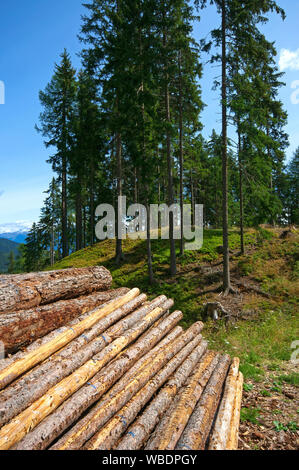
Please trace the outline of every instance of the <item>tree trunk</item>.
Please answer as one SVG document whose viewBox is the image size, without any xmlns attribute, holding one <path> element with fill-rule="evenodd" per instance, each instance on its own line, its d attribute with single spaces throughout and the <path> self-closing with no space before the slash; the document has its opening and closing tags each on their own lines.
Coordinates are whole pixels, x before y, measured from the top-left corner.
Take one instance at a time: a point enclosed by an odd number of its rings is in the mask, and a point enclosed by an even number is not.
<svg viewBox="0 0 299 470">
<path fill-rule="evenodd" d="M 170 206 L 174 203 L 173 180 L 173 165 L 171 151 L 171 139 L 168 128 L 166 134 L 166 147 L 167 163 L 168 185 L 168 205 Z M 175 277 L 176 273 L 176 256 L 174 234 L 174 219 L 173 214 L 174 213 L 170 212 L 169 217 L 169 229 L 170 251 L 170 275 Z M 165 70 L 165 99 L 166 121 L 168 125 L 171 125 L 170 106 L 170 101 L 168 80 L 169 80 L 167 69 L 168 65 L 166 63 Z M 164 32 L 163 44 L 165 48 L 167 44 L 167 37 Z"/>
<path fill-rule="evenodd" d="M 68 218 L 67 209 L 67 166 L 65 153 L 62 158 L 62 257 L 64 258 L 69 255 L 68 246 L 68 223 L 67 216 Z"/>
<path fill-rule="evenodd" d="M 81 184 L 80 177 L 77 178 L 78 183 L 76 193 L 76 251 L 78 251 L 82 249 L 82 207 L 81 188 Z"/>
<path fill-rule="evenodd" d="M 98 267 L 78 268 L 73 268 L 61 270 L 24 274 L 8 275 L 4 275 L 0 276 L 1 291 L 0 294 L 0 314 L 13 312 L 51 303 L 59 300 L 72 298 L 87 294 L 96 291 L 109 289 L 112 283 L 112 277 L 110 273 L 106 268 L 97 266 Z"/>
<path fill-rule="evenodd" d="M 51 267 L 54 265 L 55 261 L 55 238 L 54 223 L 55 222 L 51 221 L 51 234 L 50 251 L 50 263 Z"/>
<path fill-rule="evenodd" d="M 86 208 L 84 203 L 83 210 L 83 248 L 86 248 L 87 244 L 86 246 Z"/>
<path fill-rule="evenodd" d="M 184 256 L 184 233 L 183 229 L 184 221 L 184 215 L 183 210 L 184 212 L 183 188 L 183 168 L 184 164 L 183 151 L 183 120 L 182 85 L 182 54 L 180 50 L 179 55 L 179 130 L 179 155 L 180 177 L 180 209 L 181 207 L 180 222 L 181 226 L 180 228 L 181 232 L 180 245 L 180 256 Z"/>
<path fill-rule="evenodd" d="M 117 170 L 117 194 L 118 198 L 122 196 L 122 150 L 121 137 L 119 132 L 116 137 L 116 148 Z M 123 259 L 122 244 L 122 240 L 119 236 L 119 228 L 122 222 L 122 212 L 119 207 L 118 200 L 116 203 L 117 207 L 116 230 L 116 256 L 115 260 L 117 265 L 119 265 Z"/>
<path fill-rule="evenodd" d="M 222 209 L 223 241 L 223 289 L 227 294 L 231 289 L 230 277 L 229 254 L 228 223 L 228 167 L 227 144 L 227 69 L 226 46 L 226 0 L 222 0 L 222 200 Z"/>
<path fill-rule="evenodd" d="M 94 196 L 94 172 L 95 174 L 94 161 L 92 157 L 91 163 L 91 167 L 90 172 L 91 170 L 90 181 L 90 243 L 92 247 L 94 245 L 95 235 L 95 217 Z"/>
<path fill-rule="evenodd" d="M 192 227 L 196 226 L 195 225 L 195 205 L 194 188 L 194 184 L 193 179 L 192 170 L 191 168 L 190 174 L 190 178 L 191 196 L 191 202 L 192 216 L 191 218 L 192 222 Z"/>
<path fill-rule="evenodd" d="M 239 176 L 239 182 L 240 204 L 240 234 L 241 254 L 245 253 L 244 232 L 244 220 L 243 199 L 243 178 L 242 157 L 242 150 L 241 137 L 239 129 L 238 130 L 238 154 Z"/>
<path fill-rule="evenodd" d="M 154 282 L 154 277 L 152 261 L 151 239 L 151 235 L 150 230 L 151 226 L 150 213 L 150 208 L 148 202 L 146 206 L 147 216 L 146 214 L 147 220 L 147 238 L 146 242 L 147 248 L 148 271 L 149 275 L 149 283 L 151 286 Z"/>
</svg>

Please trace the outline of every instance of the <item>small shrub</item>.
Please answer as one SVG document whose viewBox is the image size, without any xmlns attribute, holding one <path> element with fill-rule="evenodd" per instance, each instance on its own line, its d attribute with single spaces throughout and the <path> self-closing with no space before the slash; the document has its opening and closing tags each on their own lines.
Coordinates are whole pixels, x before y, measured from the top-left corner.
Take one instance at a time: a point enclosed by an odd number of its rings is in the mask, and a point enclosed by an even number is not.
<svg viewBox="0 0 299 470">
<path fill-rule="evenodd" d="M 246 421 L 250 422 L 254 424 L 260 424 L 259 421 L 260 413 L 260 409 L 252 408 L 242 408 L 241 411 L 241 418 L 240 416 L 241 422 L 246 422 Z"/>
<path fill-rule="evenodd" d="M 299 428 L 297 423 L 293 421 L 289 422 L 287 425 L 288 429 L 292 432 L 294 432 L 298 431 Z"/>
<path fill-rule="evenodd" d="M 278 421 L 273 421 L 275 431 L 279 432 L 282 431 L 287 431 L 288 429 L 287 427 Z"/>
<path fill-rule="evenodd" d="M 266 397 L 270 397 L 271 395 L 271 394 L 268 390 L 264 389 L 266 390 L 263 390 L 260 392 L 262 396 Z"/>
<path fill-rule="evenodd" d="M 252 384 L 248 384 L 244 383 L 243 385 L 243 389 L 246 391 L 251 391 L 253 389 L 253 385 Z"/>
</svg>

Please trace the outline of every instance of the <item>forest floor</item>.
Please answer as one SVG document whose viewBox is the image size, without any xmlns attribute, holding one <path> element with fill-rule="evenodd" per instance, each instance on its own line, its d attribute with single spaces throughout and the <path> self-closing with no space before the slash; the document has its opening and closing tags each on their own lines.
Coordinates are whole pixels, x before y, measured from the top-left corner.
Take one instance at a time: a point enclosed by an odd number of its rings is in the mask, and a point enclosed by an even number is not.
<svg viewBox="0 0 299 470">
<path fill-rule="evenodd" d="M 57 263 L 54 269 L 98 265 L 104 265 L 111 271 L 115 286 L 138 287 L 152 297 L 163 294 L 175 299 L 175 308 L 184 311 L 182 326 L 186 327 L 202 318 L 203 306 L 206 302 L 219 302 L 231 315 L 229 321 L 222 319 L 216 322 L 208 320 L 205 325 L 205 337 L 209 340 L 211 348 L 240 357 L 241 363 L 240 368 L 244 375 L 244 389 L 241 418 L 239 449 L 299 449 L 299 384 L 298 363 L 290 358 L 296 359 L 296 349 L 299 350 L 299 324 L 298 320 L 299 288 L 299 230 L 286 231 L 282 229 L 259 228 L 245 231 L 246 255 L 239 254 L 240 238 L 237 230 L 230 231 L 231 267 L 232 286 L 237 289 L 237 294 L 224 296 L 221 291 L 222 259 L 221 251 L 222 239 L 222 230 L 204 230 L 204 242 L 201 251 L 187 251 L 183 258 L 177 257 L 177 276 L 169 278 L 169 252 L 168 241 L 155 239 L 152 243 L 153 255 L 153 265 L 156 281 L 151 287 L 148 283 L 145 240 L 126 240 L 123 244 L 125 258 L 120 267 L 115 266 L 114 259 L 115 241 L 107 240 L 73 254 Z"/>
</svg>

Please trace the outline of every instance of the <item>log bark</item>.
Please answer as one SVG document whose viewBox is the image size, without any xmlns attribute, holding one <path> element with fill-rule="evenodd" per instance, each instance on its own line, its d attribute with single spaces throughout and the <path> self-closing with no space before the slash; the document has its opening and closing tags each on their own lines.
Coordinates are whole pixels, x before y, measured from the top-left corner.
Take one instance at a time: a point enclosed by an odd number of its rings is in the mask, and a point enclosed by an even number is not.
<svg viewBox="0 0 299 470">
<path fill-rule="evenodd" d="M 91 315 L 71 328 L 57 336 L 51 341 L 41 346 L 37 349 L 27 354 L 22 358 L 13 363 L 0 372 L 0 390 L 17 378 L 22 374 L 47 358 L 84 332 L 86 330 L 90 328 L 101 319 L 112 312 L 116 309 L 122 306 L 139 295 L 139 289 L 133 289 L 125 295 L 117 299 L 112 300 L 104 306 L 92 312 Z"/>
<path fill-rule="evenodd" d="M 11 353 L 24 346 L 47 334 L 53 330 L 59 328 L 85 312 L 90 311 L 108 301 L 126 293 L 129 290 L 123 289 L 118 290 L 113 290 L 105 292 L 99 292 L 86 296 L 77 299 L 58 301 L 51 304 L 26 310 L 21 310 L 15 313 L 4 314 L 0 315 L 0 340 L 4 343 L 5 353 Z"/>
<path fill-rule="evenodd" d="M 39 450 L 47 448 L 51 443 L 61 435 L 63 431 L 69 427 L 93 404 L 101 398 L 101 397 L 137 360 L 152 349 L 157 343 L 183 316 L 172 314 L 169 318 L 169 323 L 162 322 L 160 326 L 148 333 L 147 337 L 141 338 L 132 346 L 126 350 L 116 359 L 99 373 L 95 375 L 91 381 L 74 394 L 35 429 L 28 434 L 14 449 L 21 450 Z M 177 328 L 167 336 L 172 340 L 177 336 Z"/>
<path fill-rule="evenodd" d="M 175 407 L 164 422 L 159 428 L 155 434 L 155 437 L 148 448 L 158 450 L 173 450 L 181 436 L 196 405 L 201 396 L 204 389 L 209 379 L 219 360 L 219 355 L 217 355 L 213 352 L 209 352 L 204 357 L 189 379 L 186 385 L 181 391 Z"/>
<path fill-rule="evenodd" d="M 225 450 L 227 446 L 227 441 L 229 437 L 232 418 L 234 410 L 234 405 L 236 396 L 236 392 L 239 369 L 239 364 L 240 362 L 238 358 L 234 358 L 229 371 L 227 379 L 225 385 L 223 396 L 220 404 L 215 423 L 212 430 L 209 442 L 209 450 Z"/>
<path fill-rule="evenodd" d="M 135 423 L 129 428 L 127 433 L 120 441 L 116 447 L 116 450 L 139 450 L 147 440 L 162 416 L 171 404 L 178 391 L 184 384 L 186 380 L 196 365 L 207 349 L 207 341 L 203 341 L 187 358 L 174 374 L 173 376 L 148 406 L 142 415 L 138 417 Z"/>
<path fill-rule="evenodd" d="M 129 327 L 134 325 L 128 322 L 126 318 L 117 322 L 116 335 L 111 328 L 106 329 L 112 324 L 136 308 L 146 300 L 146 295 L 142 294 L 115 311 L 100 321 L 92 328 L 76 339 L 70 342 L 68 346 L 54 355 L 13 384 L 5 389 L 0 394 L 0 426 L 6 423 L 43 395 L 51 387 L 80 367 L 100 351 L 119 334 L 123 334 Z M 141 319 L 161 303 L 165 302 L 165 297 L 161 296 L 150 304 L 139 308 L 134 313 L 138 314 L 131 319 L 136 321 L 137 318 Z M 102 338 L 100 335 L 105 332 Z"/>
<path fill-rule="evenodd" d="M 110 289 L 112 282 L 112 277 L 110 273 L 105 267 L 98 267 L 78 268 L 74 268 L 63 270 L 15 275 L 4 275 L 0 276 L 0 314 L 17 311 L 51 303 L 59 300 L 72 298 L 91 293 L 95 291 Z"/>
<path fill-rule="evenodd" d="M 4 450 L 8 449 L 23 438 L 29 431 L 33 429 L 62 403 L 80 388 L 125 348 L 132 342 L 136 340 L 140 334 L 144 331 L 162 315 L 163 309 L 158 307 L 149 314 L 133 328 L 115 340 L 102 351 L 78 369 L 72 374 L 64 379 L 53 387 L 44 395 L 0 430 L 0 449 Z"/>
<path fill-rule="evenodd" d="M 199 334 L 199 325 L 195 324 L 172 345 L 168 350 L 161 353 L 150 366 L 141 371 L 140 375 L 134 379 L 134 382 L 141 381 L 143 384 L 143 388 L 135 386 L 135 394 L 120 411 L 119 406 L 118 395 L 114 400 L 115 404 L 109 403 L 113 408 L 116 404 L 118 409 L 114 408 L 113 413 L 119 412 L 98 432 L 88 441 L 84 447 L 87 450 L 111 450 L 128 426 L 161 386 L 165 383 L 170 376 L 182 363 L 200 342 L 202 338 Z M 103 409 L 102 414 L 104 420 L 105 411 Z M 125 395 L 126 389 L 120 394 Z M 127 386 L 133 386 L 133 382 Z"/>
<path fill-rule="evenodd" d="M 188 423 L 177 444 L 176 450 L 203 450 L 205 447 L 206 441 L 211 429 L 213 421 L 221 396 L 223 386 L 230 363 L 230 359 L 228 355 L 224 355 L 220 359 L 207 385 L 188 422 Z"/>
<path fill-rule="evenodd" d="M 239 429 L 240 419 L 241 404 L 242 400 L 243 382 L 243 375 L 240 371 L 239 373 L 237 381 L 236 394 L 235 398 L 233 414 L 230 426 L 230 431 L 226 446 L 226 450 L 237 450 L 238 448 Z"/>
<path fill-rule="evenodd" d="M 30 352 L 37 350 L 41 346 L 51 341 L 59 335 L 75 325 L 89 317 L 92 311 L 88 310 L 87 312 L 81 314 L 77 317 L 63 326 L 52 331 L 43 337 L 36 340 L 30 344 L 25 348 L 23 348 L 16 353 L 0 360 L 0 372 L 9 365 L 19 359 L 23 358 Z M 126 288 L 120 288 L 109 292 L 113 293 L 111 300 L 122 296 L 128 293 L 130 289 Z M 104 304 L 101 305 L 104 306 Z"/>
</svg>

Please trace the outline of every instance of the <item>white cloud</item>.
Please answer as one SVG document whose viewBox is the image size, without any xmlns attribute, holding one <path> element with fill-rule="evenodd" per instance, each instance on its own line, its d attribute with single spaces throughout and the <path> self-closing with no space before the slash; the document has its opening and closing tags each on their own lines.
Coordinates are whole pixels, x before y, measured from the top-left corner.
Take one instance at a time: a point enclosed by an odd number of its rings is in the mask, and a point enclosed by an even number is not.
<svg viewBox="0 0 299 470">
<path fill-rule="evenodd" d="M 286 49 L 281 49 L 279 62 L 279 66 L 281 71 L 288 69 L 293 70 L 299 70 L 299 49 L 295 50 L 297 51 L 293 51 Z"/>
<path fill-rule="evenodd" d="M 0 224 L 0 232 L 1 234 L 8 233 L 12 233 L 17 232 L 24 233 L 28 232 L 31 228 L 33 222 L 31 221 L 24 221 L 20 220 L 13 223 L 8 223 Z"/>
</svg>

